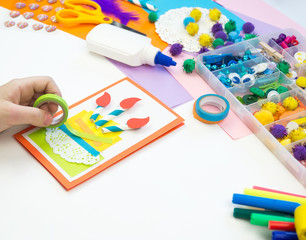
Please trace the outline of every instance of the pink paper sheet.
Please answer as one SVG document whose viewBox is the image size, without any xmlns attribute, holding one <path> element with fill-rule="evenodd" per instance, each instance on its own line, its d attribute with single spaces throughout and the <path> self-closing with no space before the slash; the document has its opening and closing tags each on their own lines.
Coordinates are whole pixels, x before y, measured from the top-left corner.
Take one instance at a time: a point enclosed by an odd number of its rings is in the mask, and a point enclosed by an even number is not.
<svg viewBox="0 0 306 240">
<path fill-rule="evenodd" d="M 194 71 L 194 72 L 190 74 L 186 74 L 183 70 L 183 62 L 187 59 L 192 57 L 186 53 L 182 53 L 176 57 L 172 57 L 177 63 L 176 67 L 172 67 L 166 68 L 173 77 L 185 88 L 194 99 L 196 99 L 202 95 L 206 94 L 215 93 L 211 87 Z M 233 139 L 237 139 L 248 135 L 252 133 L 243 123 L 236 115 L 236 114 L 230 111 L 228 117 L 218 125 Z M 169 47 L 163 51 L 164 54 L 169 55 Z"/>
<path fill-rule="evenodd" d="M 218 3 L 229 10 L 232 10 L 262 21 L 283 29 L 286 28 L 293 28 L 300 32 L 302 35 L 306 36 L 306 29 L 301 26 L 291 19 L 284 14 L 274 8 L 262 0 L 255 0 L 257 1 L 251 0 L 214 0 Z"/>
</svg>

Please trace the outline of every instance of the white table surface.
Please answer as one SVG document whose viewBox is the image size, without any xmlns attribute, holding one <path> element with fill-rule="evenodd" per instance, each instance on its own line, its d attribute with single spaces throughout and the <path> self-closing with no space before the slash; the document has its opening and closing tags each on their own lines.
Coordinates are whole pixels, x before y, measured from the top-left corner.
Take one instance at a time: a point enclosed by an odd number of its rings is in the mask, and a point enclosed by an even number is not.
<svg viewBox="0 0 306 240">
<path fill-rule="evenodd" d="M 233 218 L 232 213 L 235 206 L 231 203 L 232 193 L 242 193 L 243 189 L 257 185 L 306 195 L 305 189 L 298 181 L 260 141 L 253 135 L 234 141 L 217 125 L 206 125 L 194 119 L 192 115 L 192 101 L 174 109 L 186 120 L 184 126 L 154 142 L 68 192 L 46 171 L 12 136 L 27 126 L 14 127 L 0 134 L 0 187 L 1 191 L 0 204 L 0 239 L 9 240 L 47 240 L 51 239 L 88 240 L 109 240 L 204 239 L 222 239 L 251 240 L 270 239 L 271 232 L 263 227 L 253 226 L 249 222 Z M 60 31 L 53 34 L 7 30 L 2 29 L 0 31 L 0 85 L 14 78 L 36 75 L 50 75 L 56 80 L 67 102 L 71 104 L 124 77 L 122 73 L 102 57 L 89 53 L 86 48 L 85 41 Z M 8 12 L 0 8 L 1 17 Z"/>
</svg>

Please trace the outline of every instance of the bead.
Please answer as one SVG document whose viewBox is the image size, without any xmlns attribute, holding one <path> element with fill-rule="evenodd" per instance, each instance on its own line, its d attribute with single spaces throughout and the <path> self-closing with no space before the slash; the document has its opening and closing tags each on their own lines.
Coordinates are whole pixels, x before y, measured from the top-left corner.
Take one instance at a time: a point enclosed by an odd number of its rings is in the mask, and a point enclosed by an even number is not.
<svg viewBox="0 0 306 240">
<path fill-rule="evenodd" d="M 252 87 L 251 89 L 250 87 L 250 92 L 257 96 L 261 98 L 264 98 L 265 96 L 265 92 L 262 90 L 258 88 Z"/>
<path fill-rule="evenodd" d="M 212 71 L 217 70 L 217 65 L 212 65 L 211 68 Z"/>
<path fill-rule="evenodd" d="M 246 55 L 244 55 L 242 59 L 244 61 L 250 60 L 248 59 L 250 58 Z"/>
<path fill-rule="evenodd" d="M 226 64 L 222 64 L 221 67 L 222 68 L 226 68 L 228 66 Z"/>
<path fill-rule="evenodd" d="M 211 70 L 211 65 L 209 64 L 204 65 L 210 70 Z"/>
<path fill-rule="evenodd" d="M 242 98 L 244 104 L 247 105 L 254 103 L 258 101 L 258 97 L 255 95 L 244 95 Z"/>
<path fill-rule="evenodd" d="M 245 55 L 251 55 L 252 54 L 250 50 L 246 50 L 245 53 Z"/>
</svg>

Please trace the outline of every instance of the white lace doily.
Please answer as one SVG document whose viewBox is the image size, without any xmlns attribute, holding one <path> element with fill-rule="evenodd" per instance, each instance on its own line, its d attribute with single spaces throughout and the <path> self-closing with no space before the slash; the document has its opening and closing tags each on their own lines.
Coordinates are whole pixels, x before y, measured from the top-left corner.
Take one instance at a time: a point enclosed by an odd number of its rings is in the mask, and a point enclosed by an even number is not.
<svg viewBox="0 0 306 240">
<path fill-rule="evenodd" d="M 183 50 L 190 52 L 198 52 L 201 47 L 198 40 L 200 34 L 205 33 L 212 35 L 211 28 L 216 22 L 211 20 L 209 17 L 209 10 L 202 8 L 198 8 L 202 13 L 201 19 L 197 23 L 199 26 L 199 30 L 197 34 L 193 36 L 189 35 L 185 28 L 183 23 L 184 19 L 190 15 L 190 13 L 194 8 L 183 7 L 183 8 L 169 10 L 165 14 L 161 15 L 155 23 L 156 31 L 159 35 L 161 39 L 169 44 L 180 43 L 184 46 Z M 229 20 L 226 16 L 222 14 L 218 22 L 224 26 Z"/>
<path fill-rule="evenodd" d="M 82 163 L 86 165 L 91 165 L 96 163 L 100 161 L 100 155 L 99 155 L 95 157 L 93 156 L 87 151 L 79 145 L 77 143 L 61 130 L 58 128 L 46 128 L 46 141 L 50 146 L 53 150 L 54 153 L 59 155 L 64 159 L 69 162 L 74 163 Z"/>
</svg>

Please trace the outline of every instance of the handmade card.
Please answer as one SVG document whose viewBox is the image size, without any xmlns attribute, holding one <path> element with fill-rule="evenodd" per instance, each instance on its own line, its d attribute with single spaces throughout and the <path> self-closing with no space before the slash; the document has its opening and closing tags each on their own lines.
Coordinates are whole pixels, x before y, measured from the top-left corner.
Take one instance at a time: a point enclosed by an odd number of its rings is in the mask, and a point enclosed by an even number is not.
<svg viewBox="0 0 306 240">
<path fill-rule="evenodd" d="M 57 128 L 46 128 L 30 127 L 16 134 L 15 137 L 48 171 L 68 190 L 83 182 L 137 150 L 159 137 L 182 125 L 184 120 L 173 111 L 144 89 L 129 79 L 125 78 L 104 89 L 101 90 L 69 107 L 69 114 L 68 119 L 65 124 Z"/>
</svg>

